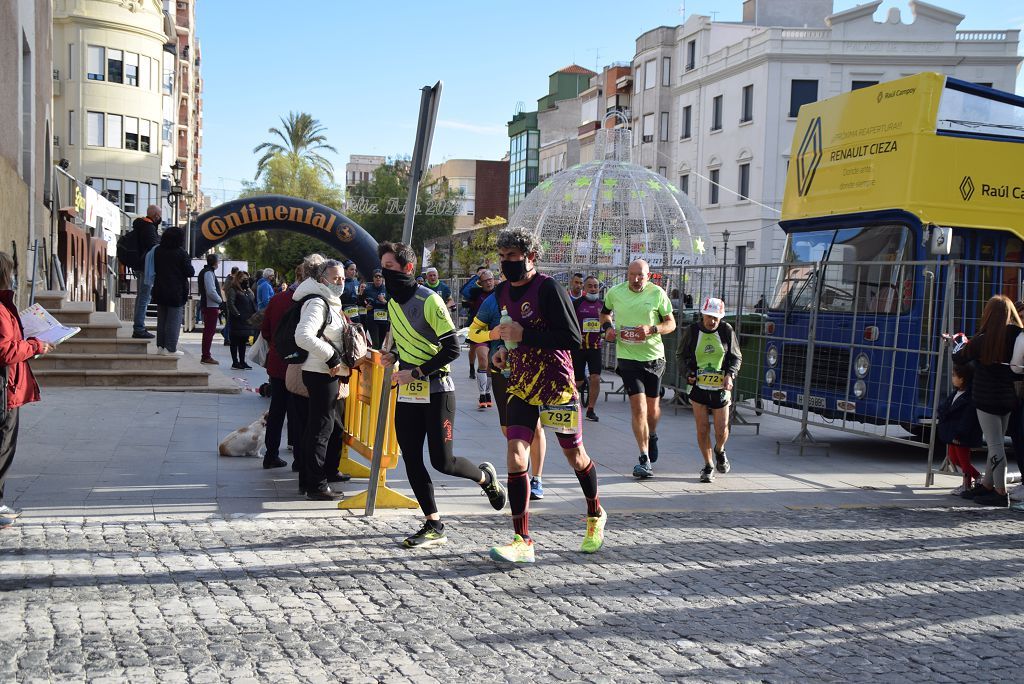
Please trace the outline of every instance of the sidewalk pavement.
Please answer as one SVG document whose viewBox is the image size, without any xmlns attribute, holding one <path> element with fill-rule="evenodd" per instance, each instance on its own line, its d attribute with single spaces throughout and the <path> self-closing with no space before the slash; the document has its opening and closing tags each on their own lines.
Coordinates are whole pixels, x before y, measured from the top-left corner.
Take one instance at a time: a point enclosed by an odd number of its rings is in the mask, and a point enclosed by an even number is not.
<svg viewBox="0 0 1024 684">
<path fill-rule="evenodd" d="M 255 420 L 270 403 L 251 390 L 236 394 L 119 391 L 115 389 L 54 388 L 44 391 L 42 402 L 23 408 L 18 451 L 7 480 L 7 503 L 25 510 L 22 520 L 44 521 L 212 519 L 226 517 L 353 516 L 329 503 L 307 501 L 298 495 L 296 478 L 289 468 L 262 470 L 262 459 L 219 457 L 216 446 L 228 433 Z M 618 396 L 598 402 L 599 423 L 584 423 L 584 441 L 598 465 L 602 503 L 615 514 L 646 512 L 780 511 L 807 508 L 952 506 L 963 503 L 947 494 L 959 479 L 938 475 L 936 487 L 924 488 L 926 451 L 842 433 L 815 434 L 831 442 L 830 452 L 810 448 L 801 457 L 795 448 L 785 446 L 776 455 L 776 441 L 792 439 L 799 424 L 762 415 L 759 436 L 752 427 L 736 426 L 727 448 L 733 472 L 701 485 L 692 413 L 666 405 L 659 430 L 661 455 L 652 480 L 636 481 L 631 474 L 638 452 L 631 433 L 628 404 Z M 477 383 L 469 379 L 465 358 L 454 363 L 459 405 L 455 427 L 456 454 L 477 462 L 492 461 L 503 474 L 505 443 L 498 428 L 496 410 L 476 410 Z M 577 481 L 550 434 L 544 473 L 545 499 L 531 504 L 533 513 L 583 513 L 584 506 Z M 477 486 L 433 473 L 441 510 L 445 515 L 493 513 Z M 254 391 L 266 378 L 264 370 L 231 371 L 228 349 L 218 337 L 213 351 L 221 366 L 203 366 L 221 379 Z M 387 475 L 392 487 L 411 495 L 402 465 Z M 194 357 L 199 357 L 199 334 L 183 335 L 182 350 Z M 365 480 L 342 484 L 347 495 L 364 490 Z M 416 516 L 419 512 L 377 510 L 380 516 Z"/>
</svg>

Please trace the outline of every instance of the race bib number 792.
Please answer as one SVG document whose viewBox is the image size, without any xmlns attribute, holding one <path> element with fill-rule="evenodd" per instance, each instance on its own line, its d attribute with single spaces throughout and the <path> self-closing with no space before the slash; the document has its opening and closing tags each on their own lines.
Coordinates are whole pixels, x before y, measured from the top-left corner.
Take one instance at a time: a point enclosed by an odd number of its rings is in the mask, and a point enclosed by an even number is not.
<svg viewBox="0 0 1024 684">
<path fill-rule="evenodd" d="M 556 406 L 545 405 L 541 407 L 540 416 L 540 421 L 543 426 L 552 428 L 556 433 L 571 434 L 575 434 L 579 428 L 579 412 L 577 404 L 573 403 L 564 405 Z"/>
</svg>

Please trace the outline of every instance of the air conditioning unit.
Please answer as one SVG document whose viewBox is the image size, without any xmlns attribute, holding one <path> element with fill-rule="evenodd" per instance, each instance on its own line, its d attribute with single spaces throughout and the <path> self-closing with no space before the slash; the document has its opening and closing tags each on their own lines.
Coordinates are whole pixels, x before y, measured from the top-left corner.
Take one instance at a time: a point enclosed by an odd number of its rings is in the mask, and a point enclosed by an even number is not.
<svg viewBox="0 0 1024 684">
<path fill-rule="evenodd" d="M 60 74 L 59 69 L 55 68 L 52 71 L 53 81 L 58 81 L 60 77 Z"/>
<path fill-rule="evenodd" d="M 53 144 L 55 147 L 60 145 L 60 139 L 59 135 L 54 135 L 53 138 Z"/>
</svg>

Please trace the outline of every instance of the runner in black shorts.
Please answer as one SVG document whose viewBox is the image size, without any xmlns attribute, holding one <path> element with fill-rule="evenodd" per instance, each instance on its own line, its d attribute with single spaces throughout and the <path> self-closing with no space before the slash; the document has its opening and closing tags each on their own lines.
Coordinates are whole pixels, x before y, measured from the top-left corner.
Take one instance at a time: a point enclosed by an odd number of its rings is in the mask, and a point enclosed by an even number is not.
<svg viewBox="0 0 1024 684">
<path fill-rule="evenodd" d="M 587 419 L 595 422 L 599 420 L 595 411 L 596 403 L 600 390 L 602 367 L 602 339 L 600 321 L 601 313 L 604 307 L 599 294 L 600 284 L 597 278 L 592 275 L 583 280 L 581 296 L 573 301 L 582 336 L 581 348 L 572 352 L 575 379 L 577 387 L 581 394 L 586 390 L 587 400 Z M 589 383 L 587 373 L 589 369 Z"/>
<path fill-rule="evenodd" d="M 706 298 L 702 306 L 702 320 L 692 324 L 685 330 L 677 353 L 680 368 L 685 369 L 690 390 L 689 397 L 696 423 L 698 443 L 704 462 L 700 475 L 700 482 L 710 483 L 715 478 L 715 472 L 726 473 L 732 469 L 724 449 L 728 438 L 729 408 L 734 381 L 741 367 L 742 356 L 738 339 L 732 327 L 721 319 L 725 314 L 725 305 L 721 299 Z M 715 445 L 712 451 L 708 419 L 709 411 L 713 419 L 715 428 Z"/>
</svg>

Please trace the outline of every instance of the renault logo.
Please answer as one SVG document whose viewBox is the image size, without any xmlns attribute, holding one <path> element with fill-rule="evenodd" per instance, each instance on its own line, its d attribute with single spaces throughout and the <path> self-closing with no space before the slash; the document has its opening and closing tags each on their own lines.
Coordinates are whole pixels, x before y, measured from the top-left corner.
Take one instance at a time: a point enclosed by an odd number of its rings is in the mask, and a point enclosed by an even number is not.
<svg viewBox="0 0 1024 684">
<path fill-rule="evenodd" d="M 821 117 L 814 117 L 807 129 L 799 148 L 796 162 L 797 166 L 798 196 L 804 196 L 809 193 L 814 176 L 822 157 L 822 142 Z"/>
<path fill-rule="evenodd" d="M 975 188 L 972 180 L 970 176 L 964 176 L 959 187 L 961 195 L 964 201 L 969 201 L 973 195 Z"/>
</svg>

